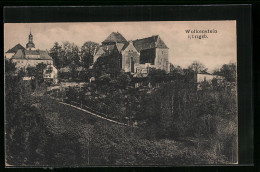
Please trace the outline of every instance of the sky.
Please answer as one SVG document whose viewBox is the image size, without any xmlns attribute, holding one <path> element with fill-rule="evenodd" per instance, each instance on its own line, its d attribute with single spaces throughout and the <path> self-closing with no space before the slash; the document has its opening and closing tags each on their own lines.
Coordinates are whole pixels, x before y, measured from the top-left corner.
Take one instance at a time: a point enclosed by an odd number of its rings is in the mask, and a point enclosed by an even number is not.
<svg viewBox="0 0 260 172">
<path fill-rule="evenodd" d="M 236 25 L 236 21 L 232 20 L 227 20 L 223 21 L 175 21 L 141 22 L 109 22 L 57 23 L 4 23 L 4 51 L 6 51 L 19 43 L 25 47 L 28 40 L 28 36 L 31 30 L 36 48 L 43 50 L 48 50 L 57 42 L 61 43 L 64 41 L 72 42 L 81 47 L 85 41 L 93 41 L 99 43 L 99 44 L 108 37 L 111 32 L 119 32 L 128 40 L 132 40 L 139 39 L 155 35 L 159 35 L 161 39 L 165 42 L 169 49 L 169 61 L 175 65 L 179 65 L 184 68 L 191 64 L 194 61 L 198 61 L 205 65 L 210 71 L 220 67 L 224 64 L 237 61 Z M 216 30 L 218 33 L 205 33 L 208 38 L 198 39 L 189 39 L 188 36 L 194 35 L 204 35 L 204 33 L 187 34 L 186 29 L 197 30 Z"/>
</svg>

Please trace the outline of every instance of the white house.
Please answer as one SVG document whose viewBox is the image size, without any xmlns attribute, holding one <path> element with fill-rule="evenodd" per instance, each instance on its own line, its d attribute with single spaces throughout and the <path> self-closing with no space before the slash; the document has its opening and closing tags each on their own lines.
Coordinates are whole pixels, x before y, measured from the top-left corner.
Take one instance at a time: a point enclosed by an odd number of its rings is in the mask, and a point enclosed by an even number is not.
<svg viewBox="0 0 260 172">
<path fill-rule="evenodd" d="M 212 81 L 215 80 L 216 80 L 216 81 L 218 84 L 222 82 L 224 79 L 224 77 L 218 75 L 206 74 L 198 73 L 196 77 L 197 85 L 197 90 L 201 90 L 202 88 L 202 83 L 206 82 L 210 83 L 210 87 L 212 88 Z"/>
<path fill-rule="evenodd" d="M 222 80 L 224 79 L 224 77 L 217 75 L 209 74 L 205 74 L 199 73 L 198 72 L 197 76 L 196 80 L 197 78 L 197 83 L 204 82 L 205 81 L 209 82 L 213 80 L 213 79 Z"/>
<path fill-rule="evenodd" d="M 51 64 L 49 65 L 47 65 L 45 69 L 43 71 L 43 76 L 44 80 L 49 80 L 53 82 L 55 85 L 58 81 L 58 70 Z"/>
</svg>

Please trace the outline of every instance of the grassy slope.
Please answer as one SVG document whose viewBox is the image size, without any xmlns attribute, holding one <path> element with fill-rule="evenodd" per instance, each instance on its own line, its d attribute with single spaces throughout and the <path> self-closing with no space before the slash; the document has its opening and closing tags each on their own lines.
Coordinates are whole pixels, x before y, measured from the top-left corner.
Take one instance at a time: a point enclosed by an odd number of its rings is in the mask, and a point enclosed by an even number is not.
<svg viewBox="0 0 260 172">
<path fill-rule="evenodd" d="M 48 130 L 53 135 L 52 138 L 46 138 L 47 140 L 56 139 L 48 146 L 52 146 L 56 147 L 52 151 L 51 159 L 53 159 L 53 165 L 77 166 L 96 165 L 173 165 L 196 164 L 219 163 L 218 158 L 211 154 L 211 150 L 208 145 L 198 144 L 194 144 L 193 142 L 169 140 L 165 139 L 161 140 L 146 139 L 144 138 L 142 129 L 137 130 L 126 127 L 113 124 L 101 119 L 99 119 L 79 110 L 60 104 L 46 97 L 41 99 L 41 113 Z M 59 146 L 53 144 L 59 144 Z"/>
</svg>

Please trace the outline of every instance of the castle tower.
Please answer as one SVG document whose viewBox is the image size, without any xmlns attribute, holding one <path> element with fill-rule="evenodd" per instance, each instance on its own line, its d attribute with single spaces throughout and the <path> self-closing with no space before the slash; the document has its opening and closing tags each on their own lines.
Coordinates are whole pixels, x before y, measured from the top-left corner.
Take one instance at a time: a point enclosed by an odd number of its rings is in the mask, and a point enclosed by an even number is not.
<svg viewBox="0 0 260 172">
<path fill-rule="evenodd" d="M 31 33 L 31 29 L 30 32 L 28 39 L 28 43 L 26 45 L 26 49 L 30 50 L 35 49 L 35 44 L 33 42 L 33 35 Z"/>
</svg>

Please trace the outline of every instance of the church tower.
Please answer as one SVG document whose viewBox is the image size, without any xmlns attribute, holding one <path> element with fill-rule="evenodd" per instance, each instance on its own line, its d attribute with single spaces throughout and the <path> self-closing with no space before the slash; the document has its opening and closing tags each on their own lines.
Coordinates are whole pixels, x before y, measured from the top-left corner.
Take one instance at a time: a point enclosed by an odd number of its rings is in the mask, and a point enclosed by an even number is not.
<svg viewBox="0 0 260 172">
<path fill-rule="evenodd" d="M 35 49 L 35 44 L 33 42 L 33 35 L 31 33 L 31 29 L 30 32 L 28 40 L 28 43 L 26 45 L 26 49 L 31 50 Z"/>
</svg>

